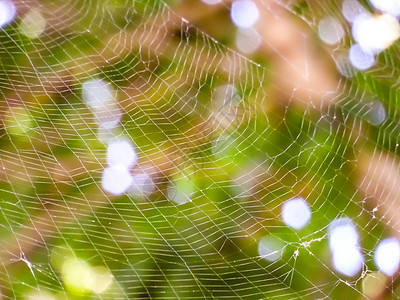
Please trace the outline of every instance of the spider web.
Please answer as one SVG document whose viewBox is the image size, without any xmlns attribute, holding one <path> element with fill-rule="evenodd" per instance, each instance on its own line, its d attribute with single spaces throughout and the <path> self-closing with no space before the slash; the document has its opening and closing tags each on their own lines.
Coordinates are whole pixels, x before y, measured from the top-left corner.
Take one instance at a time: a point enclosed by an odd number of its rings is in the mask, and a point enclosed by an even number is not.
<svg viewBox="0 0 400 300">
<path fill-rule="evenodd" d="M 398 77 L 396 44 L 378 56 L 375 67 L 359 73 L 345 59 L 351 43 L 350 27 L 341 15 L 341 3 L 297 1 L 281 3 L 274 1 L 257 2 L 260 11 L 267 11 L 270 19 L 259 19 L 269 25 L 292 20 L 301 42 L 293 41 L 292 51 L 284 51 L 277 36 L 259 29 L 264 47 L 250 58 L 236 50 L 232 35 L 236 30 L 229 18 L 231 2 L 209 7 L 199 2 L 166 3 L 158 1 L 13 1 L 17 14 L 14 21 L 0 28 L 0 80 L 2 123 L 0 142 L 0 299 L 7 299 L 270 299 L 341 299 L 365 296 L 365 280 L 379 274 L 373 258 L 376 246 L 383 238 L 398 234 L 398 133 L 397 87 L 390 79 Z M 352 220 L 360 237 L 360 250 L 363 256 L 362 268 L 353 276 L 343 275 L 333 266 L 329 243 L 329 224 L 347 217 Z M 315 44 L 317 53 L 326 54 L 320 76 L 335 74 L 331 90 L 298 83 L 278 66 L 291 66 L 293 74 L 297 72 L 292 54 Z M 311 220 L 298 231 L 285 224 L 282 218 L 282 204 L 293 198 L 304 198 L 311 211 Z M 104 183 L 106 168 L 113 168 L 107 155 L 111 144 L 122 140 L 131 145 L 137 158 L 111 176 L 111 188 Z M 346 34 L 343 42 L 333 47 L 317 44 L 319 20 L 329 13 L 343 24 Z M 301 61 L 312 82 L 315 65 L 308 57 Z M 382 279 L 383 287 L 395 292 L 395 277 Z M 128 185 L 119 192 L 111 189 L 121 187 L 126 178 Z M 119 153 L 115 160 L 123 160 L 125 153 Z"/>
</svg>

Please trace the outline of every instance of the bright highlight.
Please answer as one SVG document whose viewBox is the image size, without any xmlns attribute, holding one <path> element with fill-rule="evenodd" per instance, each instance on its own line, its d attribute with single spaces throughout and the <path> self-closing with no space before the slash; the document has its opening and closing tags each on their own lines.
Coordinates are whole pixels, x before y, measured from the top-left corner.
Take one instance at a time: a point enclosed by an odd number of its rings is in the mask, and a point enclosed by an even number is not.
<svg viewBox="0 0 400 300">
<path fill-rule="evenodd" d="M 374 256 L 375 262 L 381 272 L 389 276 L 392 276 L 398 270 L 400 261 L 400 244 L 398 240 L 394 238 L 391 238 L 384 240 L 379 244 L 377 248 Z"/>
<path fill-rule="evenodd" d="M 11 0 L 0 0 L 0 28 L 5 26 L 13 21 L 16 15 L 17 10 L 14 4 Z"/>
<path fill-rule="evenodd" d="M 237 0 L 232 3 L 231 12 L 231 17 L 232 21 L 237 27 L 242 28 L 249 28 L 253 26 L 258 20 L 259 16 L 259 11 L 256 5 L 253 1 L 247 0 Z"/>
<path fill-rule="evenodd" d="M 351 46 L 349 53 L 349 58 L 351 65 L 357 69 L 361 70 L 365 70 L 371 68 L 375 63 L 375 57 L 372 53 L 366 52 L 361 48 L 359 44 L 356 44 Z"/>
<path fill-rule="evenodd" d="M 354 38 L 358 43 L 363 50 L 365 52 L 373 54 L 376 54 L 387 48 L 395 41 L 399 38 L 400 34 L 400 26 L 396 18 L 391 15 L 387 14 L 375 16 L 367 14 L 361 14 L 355 19 L 352 29 L 352 33 Z"/>
<path fill-rule="evenodd" d="M 330 224 L 329 231 L 329 240 L 333 263 L 336 270 L 345 275 L 351 277 L 356 275 L 361 271 L 363 264 L 363 257 L 360 250 L 359 241 L 359 237 L 353 222 L 348 218 L 343 218 L 334 221 Z"/>
<path fill-rule="evenodd" d="M 102 186 L 104 190 L 115 195 L 120 195 L 127 191 L 133 182 L 133 179 L 128 169 L 118 166 L 112 166 L 105 169 L 103 173 L 102 180 Z"/>
<path fill-rule="evenodd" d="M 129 141 L 125 140 L 114 140 L 109 143 L 107 150 L 107 162 L 110 166 L 114 166 L 118 167 L 119 166 L 123 168 L 127 168 L 131 166 L 137 162 L 137 155 L 132 145 Z"/>
<path fill-rule="evenodd" d="M 300 198 L 289 200 L 284 203 L 282 209 L 282 217 L 285 224 L 295 229 L 300 229 L 304 227 L 310 220 L 311 216 L 311 211 L 307 203 L 304 199 Z"/>
</svg>

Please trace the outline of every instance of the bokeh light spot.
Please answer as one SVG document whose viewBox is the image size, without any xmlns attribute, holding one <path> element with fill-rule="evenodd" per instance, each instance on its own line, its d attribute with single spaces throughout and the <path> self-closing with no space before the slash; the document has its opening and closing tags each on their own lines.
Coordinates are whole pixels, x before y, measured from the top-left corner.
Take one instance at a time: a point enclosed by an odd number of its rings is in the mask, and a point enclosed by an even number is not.
<svg viewBox="0 0 400 300">
<path fill-rule="evenodd" d="M 27 13 L 23 18 L 19 26 L 20 32 L 29 38 L 32 39 L 38 38 L 44 31 L 46 26 L 46 21 L 39 10 L 37 9 L 33 9 Z"/>
<path fill-rule="evenodd" d="M 156 186 L 152 178 L 149 174 L 142 172 L 144 173 L 132 174 L 133 182 L 129 189 L 129 193 L 136 196 L 145 196 L 150 194 L 154 192 L 156 188 Z"/>
<path fill-rule="evenodd" d="M 333 264 L 336 270 L 345 275 L 350 277 L 354 276 L 360 272 L 362 268 L 363 264 L 363 257 L 359 249 L 352 247 L 346 248 L 337 248 L 333 253 Z"/>
<path fill-rule="evenodd" d="M 387 48 L 400 37 L 400 25 L 396 18 L 388 14 L 374 16 L 369 14 L 361 14 L 356 18 L 352 27 L 352 33 L 354 38 L 363 50 L 365 52 L 376 54 Z"/>
<path fill-rule="evenodd" d="M 394 16 L 400 16 L 400 1 L 396 0 L 370 0 L 370 2 L 376 9 L 381 11 L 385 13 L 391 14 Z"/>
<path fill-rule="evenodd" d="M 17 10 L 15 4 L 10 0 L 0 0 L 0 28 L 3 27 L 13 21 L 16 15 Z"/>
<path fill-rule="evenodd" d="M 259 16 L 259 11 L 256 5 L 253 1 L 247 0 L 237 0 L 232 3 L 231 12 L 231 17 L 232 21 L 237 27 L 242 28 L 249 28 L 253 26 L 258 20 Z"/>
<path fill-rule="evenodd" d="M 133 179 L 130 173 L 126 168 L 115 166 L 111 166 L 104 169 L 102 179 L 102 186 L 104 190 L 115 195 L 120 195 L 127 191 L 127 189 L 132 185 Z"/>
<path fill-rule="evenodd" d="M 375 63 L 375 57 L 373 54 L 366 52 L 361 48 L 359 44 L 356 44 L 351 46 L 349 53 L 349 59 L 353 67 L 360 70 L 365 70 L 371 68 Z"/>
<path fill-rule="evenodd" d="M 111 166 L 119 166 L 128 168 L 137 162 L 137 155 L 132 145 L 129 141 L 125 140 L 113 140 L 108 144 L 107 153 L 107 163 Z"/>
<path fill-rule="evenodd" d="M 384 290 L 386 287 L 388 278 L 383 274 L 379 272 L 371 272 L 366 275 L 362 281 L 362 290 L 364 295 L 370 299 L 375 299 L 380 295 L 381 295 Z"/>
<path fill-rule="evenodd" d="M 351 23 L 361 14 L 367 13 L 367 10 L 356 0 L 344 0 L 342 4 L 342 12 L 347 21 Z"/>
<path fill-rule="evenodd" d="M 341 249 L 351 247 L 355 247 L 359 245 L 359 236 L 355 227 L 352 221 L 348 218 L 342 218 L 332 222 L 329 227 L 329 237 L 330 247 L 333 252 L 337 249 Z"/>
<path fill-rule="evenodd" d="M 335 18 L 334 18 L 330 16 L 323 18 L 319 23 L 318 30 L 319 36 L 323 42 L 324 41 L 326 44 L 333 45 L 338 44 L 343 38 L 345 33 L 343 28 L 339 21 Z"/>
<path fill-rule="evenodd" d="M 384 106 L 381 101 L 376 100 L 371 102 L 370 105 L 369 109 L 367 113 L 367 118 L 368 122 L 374 125 L 380 125 L 386 120 L 387 116 L 387 114 Z"/>
<path fill-rule="evenodd" d="M 362 254 L 360 250 L 359 241 L 359 236 L 353 223 L 349 218 L 342 218 L 332 222 L 329 227 L 329 236 L 330 248 L 332 253 L 333 265 L 337 271 L 347 276 L 351 277 L 360 272 L 364 262 Z"/>
<path fill-rule="evenodd" d="M 279 239 L 275 236 L 271 235 L 264 237 L 260 239 L 258 246 L 258 251 L 260 256 L 269 261 L 272 262 L 279 260 L 282 256 L 284 252 L 284 248 L 285 246 L 284 242 Z"/>
<path fill-rule="evenodd" d="M 114 102 L 115 96 L 115 92 L 112 87 L 111 84 L 101 79 L 90 79 L 92 80 L 85 81 L 82 86 L 82 92 L 83 98 L 89 107 L 94 110 L 101 110 L 105 108 L 109 105 Z"/>
<path fill-rule="evenodd" d="M 236 45 L 239 50 L 244 53 L 249 54 L 253 53 L 254 52 L 258 49 L 261 44 L 262 40 L 260 35 L 255 28 L 247 28 L 245 29 L 240 29 L 237 31 L 236 38 Z"/>
<path fill-rule="evenodd" d="M 399 241 L 395 238 L 389 238 L 381 241 L 376 249 L 374 257 L 376 264 L 381 272 L 389 276 L 391 276 L 398 270 L 400 261 L 400 245 Z"/>
<path fill-rule="evenodd" d="M 107 268 L 101 266 L 95 267 L 91 266 L 85 261 L 81 259 L 73 258 L 69 258 L 65 260 L 62 266 L 61 273 L 64 282 L 68 289 L 75 294 L 82 295 L 91 292 L 98 294 L 105 292 L 111 285 L 113 281 L 113 277 Z"/>
<path fill-rule="evenodd" d="M 295 229 L 300 229 L 304 227 L 310 220 L 311 216 L 311 211 L 307 203 L 304 199 L 300 198 L 289 200 L 284 203 L 282 209 L 282 217 L 285 224 Z"/>
</svg>

